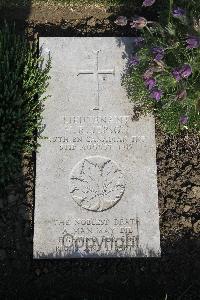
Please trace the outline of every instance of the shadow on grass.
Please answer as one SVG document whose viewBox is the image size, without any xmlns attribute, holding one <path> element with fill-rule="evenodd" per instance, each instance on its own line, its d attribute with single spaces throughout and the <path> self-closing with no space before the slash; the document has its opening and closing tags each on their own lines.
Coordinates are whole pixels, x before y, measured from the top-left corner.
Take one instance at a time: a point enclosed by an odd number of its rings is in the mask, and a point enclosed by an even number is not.
<svg viewBox="0 0 200 300">
<path fill-rule="evenodd" d="M 3 30 L 7 25 L 10 29 L 15 27 L 14 32 L 24 37 L 26 34 L 26 26 L 28 17 L 30 13 L 31 7 L 31 0 L 0 0 L 0 28 Z M 5 79 L 1 83 L 1 97 L 4 93 L 7 85 L 8 90 L 12 90 L 15 84 L 19 89 L 16 88 L 16 93 L 19 92 L 21 84 L 19 76 L 21 73 L 16 71 L 19 61 L 22 67 L 23 63 L 23 53 L 19 54 L 16 50 L 14 50 L 18 56 L 18 61 L 11 53 L 12 49 L 15 49 L 15 43 L 18 43 L 13 35 L 10 39 L 10 46 L 7 47 L 10 49 L 4 49 L 4 43 L 2 42 L 0 46 L 0 50 L 1 52 L 5 51 L 5 53 L 1 53 L 1 58 L 4 62 L 7 54 L 8 56 L 8 62 L 10 66 L 7 69 L 10 77 L 10 81 L 13 80 L 12 83 L 5 80 L 6 76 L 5 71 L 2 67 L 0 71 L 1 72 L 0 77 Z M 9 121 L 13 122 L 12 128 L 8 129 L 7 127 L 7 132 L 6 139 L 12 137 L 13 139 L 8 142 L 4 144 L 3 149 L 8 152 L 6 149 L 10 148 L 10 154 L 14 156 L 13 161 L 15 160 L 19 167 L 22 163 L 22 155 L 21 150 L 16 148 L 14 144 L 15 144 L 14 137 L 15 133 L 14 132 L 18 125 L 22 127 L 24 120 L 23 119 L 17 120 L 19 124 L 13 120 L 11 114 L 16 112 L 14 111 L 19 109 L 19 116 L 23 115 L 23 107 L 20 107 L 20 99 L 16 99 L 14 94 L 6 101 L 12 101 L 15 103 L 10 103 L 11 107 L 8 103 L 8 108 L 10 111 L 9 117 L 2 126 L 10 126 Z M 17 180 L 18 174 L 12 174 L 14 183 Z M 11 73 L 15 74 L 15 70 L 18 79 L 14 79 Z M 7 159 L 9 164 L 12 158 L 9 159 L 5 153 L 5 159 Z M 3 189 L 1 186 L 0 194 L 4 193 Z M 23 133 L 23 128 L 22 128 L 20 134 L 22 137 Z M 19 136 L 15 138 L 19 140 Z M 6 107 L 2 107 L 3 110 Z"/>
<path fill-rule="evenodd" d="M 25 21 L 27 20 L 31 10 L 31 4 L 32 0 L 13 0 L 13 1 L 2 0 L 2 4 L 0 1 L 0 20 L 1 24 L 6 20 L 7 23 L 12 23 L 10 24 L 16 23 L 17 25 L 17 29 L 22 33 L 22 35 L 25 30 L 27 22 Z"/>
<path fill-rule="evenodd" d="M 7 195 L 6 190 L 10 190 L 9 186 L 2 184 L 8 182 L 15 183 L 21 175 L 21 168 L 23 160 L 22 157 L 22 136 L 24 136 L 25 129 L 23 116 L 26 117 L 26 112 L 23 105 L 22 96 L 24 91 L 22 90 L 23 82 L 22 76 L 23 74 L 23 68 L 25 65 L 25 56 L 26 51 L 21 40 L 26 34 L 26 20 L 29 16 L 31 5 L 31 0 L 23 1 L 26 5 L 16 12 L 14 7 L 7 10 L 7 5 L 11 5 L 5 1 L 0 2 L 0 25 L 1 33 L 0 54 L 1 58 L 0 79 L 1 85 L 0 92 L 1 104 L 0 102 L 1 114 L 1 148 L 1 157 L 0 184 L 1 182 L 0 191 L 0 195 Z M 22 5 L 22 0 L 15 0 L 15 4 Z M 2 206 L 3 207 L 5 203 L 1 198 Z M 17 37 L 16 33 L 19 34 Z M 15 169 L 17 170 L 15 174 Z M 11 177 L 9 181 L 9 176 Z"/>
</svg>

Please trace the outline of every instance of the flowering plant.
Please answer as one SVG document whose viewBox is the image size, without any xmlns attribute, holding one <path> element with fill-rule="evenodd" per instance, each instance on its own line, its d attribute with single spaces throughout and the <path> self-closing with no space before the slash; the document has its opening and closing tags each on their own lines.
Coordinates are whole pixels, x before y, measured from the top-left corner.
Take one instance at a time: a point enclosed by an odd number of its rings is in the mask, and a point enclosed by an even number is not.
<svg viewBox="0 0 200 300">
<path fill-rule="evenodd" d="M 200 14 L 195 9 L 195 1 L 191 1 L 194 5 L 190 6 L 186 0 L 167 0 L 168 7 L 166 7 L 164 16 L 158 20 L 152 22 L 143 17 L 136 17 L 129 19 L 123 16 L 118 17 L 115 23 L 120 26 L 130 25 L 133 29 L 136 36 L 133 39 L 134 51 L 128 62 L 128 68 L 123 81 L 127 88 L 128 93 L 132 100 L 138 104 L 139 110 L 144 113 L 150 112 L 154 112 L 163 128 L 169 133 L 176 133 L 183 129 L 192 130 L 200 130 L 200 124 L 199 120 L 200 112 Z M 152 5 L 155 7 L 157 0 L 144 0 L 142 5 L 146 9 L 150 10 Z M 181 5 L 179 7 L 176 2 Z"/>
</svg>

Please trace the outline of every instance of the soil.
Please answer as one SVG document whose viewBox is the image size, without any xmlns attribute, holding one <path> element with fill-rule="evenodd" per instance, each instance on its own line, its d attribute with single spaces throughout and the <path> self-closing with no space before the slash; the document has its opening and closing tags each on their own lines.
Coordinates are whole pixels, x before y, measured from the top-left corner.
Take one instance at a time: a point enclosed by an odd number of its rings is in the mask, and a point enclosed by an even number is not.
<svg viewBox="0 0 200 300">
<path fill-rule="evenodd" d="M 128 300 L 138 299 L 169 300 L 167 299 L 195 300 L 200 299 L 200 287 L 199 283 L 200 265 L 200 220 L 199 216 L 200 206 L 200 162 L 199 151 L 200 137 L 195 134 L 187 134 L 186 132 L 174 137 L 165 134 L 156 126 L 159 202 L 162 258 L 136 259 L 91 259 L 47 260 L 36 261 L 32 260 L 33 238 L 34 186 L 35 178 L 35 153 L 32 157 L 24 155 L 22 161 L 22 169 L 12 185 L 8 186 L 4 195 L 0 200 L 0 299 L 61 299 L 100 300 L 121 299 Z M 40 36 L 130 36 L 134 34 L 129 27 L 118 28 L 113 22 L 116 16 L 127 13 L 124 7 L 107 9 L 103 7 L 85 7 L 79 8 L 46 6 L 33 6 L 30 16 L 28 8 L 2 10 L 0 19 L 16 20 L 16 28 L 22 33 L 26 27 L 31 38 L 36 34 Z"/>
<path fill-rule="evenodd" d="M 27 28 L 29 35 L 36 34 L 40 36 L 113 36 L 132 35 L 133 33 L 131 29 L 127 26 L 125 31 L 123 27 L 116 26 L 114 22 L 119 13 L 123 14 L 130 15 L 133 9 L 128 9 L 122 6 L 116 7 L 111 7 L 107 8 L 103 6 L 98 6 L 94 7 L 88 6 L 64 6 L 42 5 L 34 5 L 31 9 L 27 7 L 6 9 L 1 10 L 0 20 L 15 21 L 17 29 L 22 32 Z"/>
</svg>

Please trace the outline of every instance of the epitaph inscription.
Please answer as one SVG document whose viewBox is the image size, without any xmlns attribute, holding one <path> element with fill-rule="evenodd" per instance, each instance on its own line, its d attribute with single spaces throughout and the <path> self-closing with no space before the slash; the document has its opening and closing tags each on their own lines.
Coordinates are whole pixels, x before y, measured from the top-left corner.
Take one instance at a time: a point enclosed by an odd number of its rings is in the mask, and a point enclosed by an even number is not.
<svg viewBox="0 0 200 300">
<path fill-rule="evenodd" d="M 133 105 L 128 98 L 125 90 L 121 83 L 121 79 L 127 62 L 126 58 L 132 50 L 132 38 L 94 38 L 40 38 L 40 44 L 43 49 L 49 49 L 52 60 L 51 78 L 47 94 L 51 95 L 50 99 L 46 101 L 43 116 L 44 129 L 38 142 L 42 145 L 37 152 L 34 230 L 34 258 L 110 257 L 147 257 L 160 255 L 160 243 L 156 162 L 155 126 L 153 117 L 149 115 L 136 122 L 132 119 Z M 43 50 L 44 58 L 49 55 Z"/>
</svg>

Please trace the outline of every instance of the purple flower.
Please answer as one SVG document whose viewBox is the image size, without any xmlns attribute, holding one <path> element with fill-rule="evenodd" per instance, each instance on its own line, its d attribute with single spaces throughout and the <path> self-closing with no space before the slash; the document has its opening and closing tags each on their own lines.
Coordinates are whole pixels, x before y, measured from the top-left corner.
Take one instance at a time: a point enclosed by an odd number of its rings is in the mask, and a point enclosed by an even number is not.
<svg viewBox="0 0 200 300">
<path fill-rule="evenodd" d="M 187 95 L 187 91 L 185 90 L 181 90 L 177 92 L 179 93 L 176 94 L 176 99 L 181 100 L 182 100 L 186 99 Z"/>
<path fill-rule="evenodd" d="M 145 40 L 143 37 L 134 37 L 133 40 L 134 44 L 136 47 L 140 47 L 143 43 Z"/>
<path fill-rule="evenodd" d="M 200 38 L 198 37 L 193 36 L 189 36 L 186 41 L 187 45 L 187 49 L 189 49 L 198 48 L 200 45 Z"/>
<path fill-rule="evenodd" d="M 192 73 L 192 69 L 190 65 L 189 64 L 185 64 L 180 70 L 181 77 L 184 78 L 188 78 Z"/>
<path fill-rule="evenodd" d="M 157 0 L 144 0 L 142 6 L 149 7 L 147 6 L 152 6 L 155 2 Z"/>
<path fill-rule="evenodd" d="M 163 92 L 161 90 L 155 89 L 151 92 L 151 97 L 157 101 L 159 101 L 163 95 Z"/>
<path fill-rule="evenodd" d="M 184 78 L 188 78 L 192 73 L 192 69 L 190 65 L 188 64 L 184 64 L 182 68 L 176 68 L 172 70 L 172 73 L 173 77 L 177 80 L 175 81 L 179 81 Z"/>
<path fill-rule="evenodd" d="M 158 61 L 162 60 L 164 56 L 165 52 L 163 48 L 159 47 L 155 47 L 151 49 L 151 50 L 154 55 L 154 59 Z"/>
<path fill-rule="evenodd" d="M 182 78 L 180 73 L 180 69 L 179 68 L 174 68 L 172 71 L 172 73 L 173 77 L 177 80 L 175 81 L 180 81 Z"/>
<path fill-rule="evenodd" d="M 143 17 L 137 17 L 139 18 L 135 18 L 131 23 L 130 22 L 131 28 L 142 29 L 147 25 L 148 21 Z"/>
<path fill-rule="evenodd" d="M 173 12 L 173 16 L 177 18 L 184 17 L 186 13 L 186 11 L 182 8 L 178 7 L 174 9 Z"/>
<path fill-rule="evenodd" d="M 184 115 L 183 114 L 180 118 L 180 123 L 184 125 L 187 124 L 188 120 L 188 116 Z"/>
<path fill-rule="evenodd" d="M 116 24 L 120 26 L 126 26 L 128 22 L 128 19 L 124 16 L 120 16 L 115 20 L 115 24 Z"/>
<path fill-rule="evenodd" d="M 139 64 L 140 62 L 139 58 L 137 58 L 139 57 L 135 55 L 133 56 L 132 57 L 129 61 L 129 65 L 131 66 L 135 66 Z"/>
<path fill-rule="evenodd" d="M 145 80 L 145 84 L 148 89 L 151 90 L 155 87 L 156 83 L 156 79 L 153 78 L 149 78 Z"/>
</svg>

